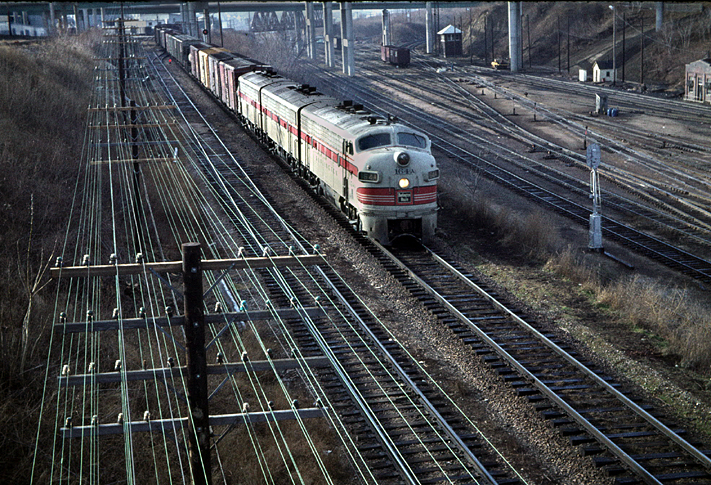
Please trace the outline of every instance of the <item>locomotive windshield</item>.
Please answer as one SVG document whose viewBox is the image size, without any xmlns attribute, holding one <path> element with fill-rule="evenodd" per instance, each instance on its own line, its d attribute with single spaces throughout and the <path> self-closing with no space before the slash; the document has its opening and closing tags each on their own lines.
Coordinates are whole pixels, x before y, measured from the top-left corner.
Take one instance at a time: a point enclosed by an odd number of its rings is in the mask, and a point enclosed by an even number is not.
<svg viewBox="0 0 711 485">
<path fill-rule="evenodd" d="M 372 134 L 359 139 L 357 143 L 358 151 L 362 151 L 383 146 L 392 145 L 391 138 L 389 133 L 379 133 L 375 134 Z"/>
<path fill-rule="evenodd" d="M 401 132 L 397 134 L 398 145 L 402 145 L 409 146 L 417 148 L 426 148 L 427 144 L 426 139 L 422 136 L 411 133 Z"/>
</svg>

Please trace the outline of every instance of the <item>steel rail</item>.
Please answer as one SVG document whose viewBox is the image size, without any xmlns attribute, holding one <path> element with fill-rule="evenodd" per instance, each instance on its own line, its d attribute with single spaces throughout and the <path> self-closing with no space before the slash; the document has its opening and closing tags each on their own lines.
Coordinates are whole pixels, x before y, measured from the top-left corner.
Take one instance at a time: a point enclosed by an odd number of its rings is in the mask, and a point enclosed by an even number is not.
<svg viewBox="0 0 711 485">
<path fill-rule="evenodd" d="M 662 484 L 654 476 L 554 392 L 462 313 L 452 304 L 388 251 L 381 247 L 386 255 L 418 284 L 471 330 L 523 376 L 531 380 L 536 388 L 562 409 L 616 456 L 649 484 Z M 554 351 L 594 379 L 607 390 L 612 388 L 586 367 L 568 354 L 517 316 L 492 296 L 462 275 L 447 263 L 446 268 L 454 273 L 459 278 L 467 281 L 469 286 L 483 296 L 501 311 L 528 330 L 532 332 Z M 675 434 L 665 426 L 639 408 L 639 415 L 647 420 L 661 432 L 676 442 L 706 466 L 711 468 L 711 460 Z M 638 407 L 627 398 L 621 395 L 617 396 L 627 407 L 636 412 Z M 445 263 L 441 258 L 435 258 L 436 262 Z M 428 249 L 431 255 L 435 254 Z"/>
<path fill-rule="evenodd" d="M 555 150 L 572 161 L 584 166 L 586 158 L 578 153 L 534 134 L 514 123 L 505 116 L 484 103 L 474 104 L 469 100 L 469 105 L 490 119 L 500 127 L 498 131 L 511 136 L 518 141 L 548 149 Z M 664 166 L 660 167 L 658 162 L 652 157 L 631 149 L 610 138 L 598 133 L 597 137 L 603 139 L 608 143 L 607 148 L 620 155 L 635 157 L 638 163 L 648 169 L 659 173 L 670 172 L 672 180 L 677 176 L 691 178 L 692 182 L 707 185 L 703 180 L 692 178 L 690 174 Z M 690 224 L 677 218 L 691 218 L 699 224 L 703 224 L 708 231 L 711 227 L 692 215 L 688 214 L 664 201 L 632 187 L 626 186 L 628 190 L 659 205 L 675 216 L 666 215 L 662 217 L 672 217 L 690 227 Z M 576 125 L 562 116 L 554 113 L 543 106 L 537 106 L 535 111 L 548 113 L 549 118 L 563 128 L 578 136 L 582 137 L 586 131 L 582 125 Z M 660 185 L 657 181 L 646 182 L 657 191 L 694 211 L 711 218 L 711 214 L 702 207 L 680 199 Z M 534 102 L 517 94 L 513 94 L 508 90 L 494 86 L 492 82 L 476 80 L 480 84 L 485 84 L 490 90 L 500 92 L 523 106 L 533 110 Z M 438 79 L 446 82 L 461 94 L 478 101 L 477 97 L 449 79 L 445 77 Z M 607 170 L 633 178 L 637 178 L 635 174 L 607 164 L 605 166 Z M 689 188 L 677 190 L 695 191 L 699 190 L 688 182 L 677 180 L 680 185 L 688 186 Z M 570 176 L 551 167 L 546 167 L 563 178 L 570 179 Z M 621 185 L 614 177 L 601 174 L 613 183 Z M 452 109 L 441 103 L 431 102 L 431 104 L 440 106 L 444 109 Z M 494 143 L 481 137 L 477 137 L 480 142 L 487 144 Z M 397 79 L 397 83 L 416 84 Z M 593 141 L 595 133 L 590 131 L 589 138 Z M 697 237 L 685 232 L 688 237 Z M 650 207 L 645 209 L 658 212 Z M 642 217 L 650 217 L 643 214 L 638 214 Z M 512 158 L 509 162 L 517 164 Z M 441 123 L 449 124 L 445 119 Z M 467 119 L 465 114 L 459 115 Z M 702 242 L 708 245 L 708 240 Z"/>
<path fill-rule="evenodd" d="M 303 323 L 309 332 L 323 354 L 328 360 L 332 369 L 339 379 L 355 404 L 361 412 L 373 431 L 377 436 L 386 452 L 400 471 L 403 478 L 410 484 L 419 484 L 418 480 L 409 466 L 402 456 L 390 437 L 385 432 L 379 424 L 377 419 L 361 395 L 350 377 L 339 361 L 318 329 L 304 311 L 302 318 Z M 340 291 L 335 293 L 340 296 Z"/>
<path fill-rule="evenodd" d="M 481 295 L 503 312 L 510 316 L 514 321 L 533 334 L 548 347 L 593 380 L 618 399 L 627 407 L 676 443 L 702 463 L 706 467 L 711 469 L 711 459 L 666 426 L 603 379 L 540 332 L 518 316 L 486 291 L 468 278 L 432 250 L 426 248 L 431 257 L 439 263 L 469 287 Z"/>
<path fill-rule="evenodd" d="M 609 224 L 603 224 L 603 233 L 610 235 L 625 243 L 642 250 L 673 267 L 681 267 L 694 276 L 702 277 L 707 280 L 711 279 L 711 271 L 696 268 L 686 262 L 673 258 L 662 252 L 622 234 L 619 229 L 624 229 L 632 233 L 640 239 L 645 239 L 687 258 L 686 261 L 692 261 L 704 263 L 707 268 L 711 268 L 711 263 L 701 258 L 669 244 L 650 235 L 641 232 L 603 215 L 603 221 Z M 589 209 L 581 206 L 558 195 L 532 183 L 512 173 L 496 167 L 496 169 L 505 173 L 511 177 L 535 188 L 538 193 L 548 196 L 547 198 L 540 195 L 531 190 L 527 190 L 514 185 L 500 176 L 482 167 L 477 167 L 505 186 L 513 187 L 524 192 L 530 197 L 563 213 L 569 217 L 584 224 L 588 223 L 588 218 L 582 215 L 589 213 Z M 448 153 L 453 157 L 462 159 L 463 157 L 454 151 L 459 150 L 474 158 L 479 158 L 475 155 L 443 139 L 441 141 L 452 146 L 455 150 L 445 148 L 441 146 L 439 148 Z M 610 223 L 618 229 L 614 230 L 610 228 Z"/>
<path fill-rule="evenodd" d="M 587 131 L 587 136 L 592 142 L 596 138 L 606 141 L 605 148 L 622 156 L 632 157 L 635 162 L 648 169 L 665 175 L 681 185 L 694 188 L 691 182 L 708 185 L 708 182 L 683 171 L 676 170 L 664 164 L 660 164 L 657 159 L 650 155 L 643 153 L 615 140 L 610 136 L 595 132 L 569 119 L 572 117 L 581 118 L 577 115 L 564 112 L 565 116 L 557 113 L 543 105 L 539 105 L 521 95 L 514 93 L 507 89 L 495 86 L 492 82 L 476 79 L 478 83 L 486 85 L 488 89 L 499 92 L 503 95 L 515 101 L 522 106 L 538 112 L 544 112 L 550 120 L 573 135 L 583 137 Z M 488 110 L 498 114 L 497 119 L 502 119 L 510 129 L 517 132 L 519 136 L 540 138 L 512 122 L 491 108 Z M 555 148 L 581 164 L 585 163 L 584 156 L 576 152 L 549 141 L 545 140 L 545 144 Z M 617 167 L 612 167 L 607 164 L 602 164 L 608 169 L 614 169 L 619 172 L 627 173 L 631 178 L 637 175 L 628 171 L 624 171 Z M 479 99 L 459 86 L 453 85 L 468 97 L 475 99 Z M 690 181 L 679 180 L 680 176 Z M 443 78 L 453 84 L 451 80 Z"/>
<path fill-rule="evenodd" d="M 643 206 L 644 210 L 654 214 L 658 214 L 658 218 L 632 210 L 628 207 L 613 205 L 625 213 L 633 212 L 642 217 L 669 227 L 674 230 L 705 245 L 709 245 L 709 240 L 682 229 L 680 225 L 685 226 L 695 231 L 708 231 L 709 225 L 704 223 L 691 213 L 687 213 L 660 199 L 640 191 L 629 185 L 621 183 L 616 179 L 607 176 L 610 181 L 648 200 L 652 203 L 663 207 L 673 215 L 662 213 L 653 207 Z M 475 109 L 481 111 L 484 115 L 490 117 L 503 131 L 520 140 L 522 138 L 529 142 L 536 140 L 534 144 L 545 148 L 552 148 L 561 152 L 572 161 L 584 163 L 578 153 L 550 142 L 526 131 L 514 124 L 507 118 L 486 105 L 481 106 L 471 105 Z M 704 208 L 679 198 L 654 181 L 651 185 L 654 190 L 686 206 L 691 211 L 711 216 Z M 547 166 L 547 169 L 567 179 L 571 176 Z M 555 183 L 561 184 L 562 182 L 545 174 L 539 174 Z M 517 96 L 521 104 L 532 103 L 530 100 Z M 482 143 L 488 144 L 492 143 L 484 138 L 478 137 Z M 612 172 L 621 173 L 620 169 L 609 167 Z M 511 163 L 522 166 L 513 159 L 507 159 Z M 683 172 L 672 170 L 672 173 L 687 175 Z M 398 82 L 408 82 L 401 79 L 394 79 Z M 460 90 L 463 89 L 453 83 L 450 83 Z M 582 136 L 583 131 L 582 127 L 578 127 Z M 632 155 L 642 157 L 643 155 L 636 155 L 633 150 Z M 614 199 L 621 198 L 617 195 L 613 195 Z M 621 145 L 617 152 L 625 148 Z M 489 88 L 501 91 L 501 88 L 493 88 Z M 550 114 L 557 119 L 561 117 Z M 630 205 L 638 205 L 630 201 Z M 531 167 L 521 167 L 527 170 Z M 492 83 L 484 82 L 487 86 Z M 430 103 L 438 106 L 437 102 Z M 654 170 L 659 168 L 647 167 Z M 546 110 L 543 106 L 539 110 Z M 447 123 L 444 119 L 440 123 Z M 577 178 L 573 180 L 580 182 Z M 562 185 L 567 185 L 563 181 Z"/>
<path fill-rule="evenodd" d="M 445 419 L 409 376 L 368 326 L 346 300 L 340 291 L 338 291 L 332 281 L 327 276 L 319 266 L 317 270 L 321 275 L 337 297 L 341 304 L 345 306 L 352 318 L 356 320 L 360 326 L 371 338 L 382 354 L 393 367 L 397 373 L 410 387 L 417 395 L 430 413 L 434 416 L 449 438 L 455 442 L 466 458 L 488 482 L 495 485 L 497 483 L 495 480 L 463 441 L 459 435 L 455 432 Z M 373 241 L 376 246 L 383 248 L 377 242 Z"/>
<path fill-rule="evenodd" d="M 416 484 L 420 483 L 415 473 L 393 441 L 379 423 L 375 415 L 359 392 L 353 381 L 328 345 L 325 338 L 309 318 L 313 313 L 313 309 L 307 308 L 296 308 L 304 324 L 336 375 L 351 398 L 377 436 L 385 451 L 400 474 L 408 483 Z M 448 436 L 457 442 L 459 448 L 470 463 L 479 463 L 475 456 L 466 456 L 471 453 L 454 431 L 449 428 Z M 213 165 L 210 158 L 206 157 L 214 174 L 223 190 L 228 193 L 227 183 L 223 178 L 218 168 Z M 280 216 L 279 221 L 289 233 L 298 249 L 305 253 L 306 250 Z M 326 275 L 317 265 L 317 271 L 328 283 L 330 287 L 334 289 L 339 300 L 345 303 L 345 299 Z M 176 86 L 189 101 L 192 108 L 199 113 L 199 111 L 170 72 L 168 72 Z M 497 484 L 480 463 L 476 470 L 483 476 L 489 478 L 489 483 Z M 426 399 L 419 389 L 415 388 L 412 379 L 405 379 L 416 394 L 422 398 Z M 393 363 L 392 358 L 384 349 L 381 343 L 377 343 L 383 351 L 380 357 L 385 357 L 388 362 Z M 431 404 L 427 400 L 428 408 L 441 418 Z M 202 121 L 214 132 L 203 116 Z M 260 200 L 265 204 L 269 204 L 266 200 L 260 195 Z M 365 324 L 359 319 L 359 325 L 366 329 Z M 349 306 L 349 312 L 355 316 L 353 309 Z M 179 113 L 185 118 L 185 114 L 179 109 Z M 275 210 L 269 206 L 269 210 Z M 257 243 L 261 249 L 261 244 Z"/>
<path fill-rule="evenodd" d="M 645 210 L 658 215 L 659 219 L 614 203 L 612 204 L 623 212 L 628 213 L 632 212 L 641 217 L 666 226 L 688 237 L 697 240 L 700 244 L 708 245 L 709 241 L 681 229 L 678 225 L 683 225 L 693 230 L 708 231 L 711 227 L 706 228 L 692 224 L 687 219 L 703 224 L 698 218 L 686 213 L 651 195 L 639 191 L 630 186 L 619 183 L 616 179 L 608 176 L 611 182 L 622 186 L 628 190 L 646 199 L 651 199 L 652 203 L 665 208 L 670 213 L 663 213 L 653 207 L 641 206 Z M 501 127 L 496 131 L 503 135 L 507 134 L 524 143 L 532 143 L 545 149 L 551 148 L 561 152 L 572 161 L 582 164 L 585 162 L 578 153 L 553 143 L 524 130 L 511 122 L 504 116 L 486 105 L 480 106 L 471 105 Z M 572 179 L 579 183 L 581 181 L 551 167 L 545 169 L 557 174 L 560 178 L 556 179 L 539 172 L 540 176 L 565 187 L 570 185 L 561 179 Z M 474 136 L 481 143 L 485 145 L 493 145 L 495 143 L 483 137 L 466 132 L 469 137 Z M 662 188 L 654 186 L 654 189 L 678 202 L 678 197 Z M 684 205 L 689 206 L 690 210 L 706 213 L 704 209 L 698 206 L 680 201 Z M 523 166 L 512 158 L 507 158 L 508 162 L 516 165 L 526 170 L 530 170 L 531 166 Z M 454 130 L 448 134 L 456 136 L 465 141 L 470 142 L 464 135 L 457 134 L 453 131 L 460 127 L 451 126 Z M 609 194 L 608 198 L 620 199 L 632 205 L 638 205 L 615 194 Z M 408 106 L 400 103 L 400 109 L 407 111 L 414 111 Z M 376 111 L 380 108 L 370 103 L 363 102 Z M 438 123 L 451 125 L 446 120 L 440 119 Z M 617 168 L 609 167 L 611 171 L 621 172 Z M 360 88 L 362 92 L 371 95 L 366 89 Z M 424 113 L 418 112 L 417 116 L 429 116 Z M 430 103 L 436 106 L 440 104 L 436 102 Z M 446 105 L 442 105 L 443 109 L 448 109 Z M 511 153 L 516 153 L 511 150 L 506 150 Z M 490 163 L 480 158 L 485 163 Z M 538 162 L 534 163 L 544 166 Z"/>
<path fill-rule="evenodd" d="M 429 135 L 433 140 L 437 140 L 437 148 L 466 163 L 471 164 L 468 157 L 492 168 L 488 169 L 484 166 L 476 165 L 475 168 L 484 172 L 493 179 L 506 186 L 523 192 L 530 197 L 565 214 L 569 217 L 583 224 L 588 224 L 589 220 L 587 216 L 590 210 L 564 198 L 502 168 L 440 136 L 422 128 L 417 128 Z M 661 240 L 632 228 L 603 215 L 603 233 L 646 253 L 650 257 L 655 258 L 674 268 L 678 268 L 693 276 L 701 278 L 707 281 L 711 280 L 711 262 L 705 260 Z M 676 259 L 656 249 L 649 246 L 650 242 L 680 256 Z M 521 185 L 516 185 L 495 172 L 503 173 L 512 179 L 519 181 Z M 635 236 L 636 240 L 619 232 L 622 228 Z M 378 107 L 365 101 L 363 103 L 378 112 Z M 694 262 L 704 266 L 706 270 L 693 266 L 688 262 Z M 407 111 L 413 111 L 410 107 L 400 108 Z M 610 226 L 618 228 L 613 231 Z M 522 185 L 530 186 L 524 189 Z M 417 114 L 422 117 L 422 112 Z M 648 243 L 643 243 L 645 239 Z"/>
</svg>

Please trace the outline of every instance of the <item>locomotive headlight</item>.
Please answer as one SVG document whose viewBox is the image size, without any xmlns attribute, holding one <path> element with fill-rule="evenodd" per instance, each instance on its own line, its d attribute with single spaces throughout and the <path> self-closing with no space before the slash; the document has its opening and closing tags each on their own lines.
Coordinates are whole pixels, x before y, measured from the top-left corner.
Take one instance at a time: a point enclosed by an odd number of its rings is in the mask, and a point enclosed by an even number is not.
<svg viewBox="0 0 711 485">
<path fill-rule="evenodd" d="M 399 181 L 399 186 L 401 189 L 405 189 L 409 187 L 410 186 L 410 182 L 408 178 L 401 178 Z"/>
<path fill-rule="evenodd" d="M 395 154 L 394 155 L 395 160 L 399 166 L 404 167 L 408 165 L 410 161 L 410 157 L 408 153 L 404 152 L 399 152 Z"/>
</svg>

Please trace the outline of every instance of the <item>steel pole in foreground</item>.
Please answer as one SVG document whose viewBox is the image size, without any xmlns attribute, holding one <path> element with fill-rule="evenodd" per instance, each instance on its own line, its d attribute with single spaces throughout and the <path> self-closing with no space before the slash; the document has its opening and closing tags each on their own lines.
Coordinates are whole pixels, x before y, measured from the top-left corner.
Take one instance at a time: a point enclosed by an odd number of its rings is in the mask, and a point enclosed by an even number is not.
<svg viewBox="0 0 711 485">
<path fill-rule="evenodd" d="M 207 369 L 204 326 L 202 270 L 200 243 L 186 243 L 182 245 L 183 257 L 184 299 L 184 326 L 187 355 L 187 394 L 189 409 L 189 427 L 188 427 L 190 463 L 194 485 L 211 485 L 210 435 L 207 381 Z"/>
</svg>

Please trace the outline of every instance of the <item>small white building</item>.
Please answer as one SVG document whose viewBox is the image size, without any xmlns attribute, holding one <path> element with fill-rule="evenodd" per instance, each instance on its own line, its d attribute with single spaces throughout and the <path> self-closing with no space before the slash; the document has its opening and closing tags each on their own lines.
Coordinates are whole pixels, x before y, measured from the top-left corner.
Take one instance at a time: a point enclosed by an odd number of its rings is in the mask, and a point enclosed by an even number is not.
<svg viewBox="0 0 711 485">
<path fill-rule="evenodd" d="M 609 61 L 596 61 L 593 65 L 593 82 L 612 82 L 616 81 L 616 71 L 613 67 L 613 63 L 610 59 Z"/>
<path fill-rule="evenodd" d="M 685 92 L 684 100 L 711 103 L 711 58 L 707 58 L 687 64 L 685 70 L 686 75 Z"/>
</svg>

